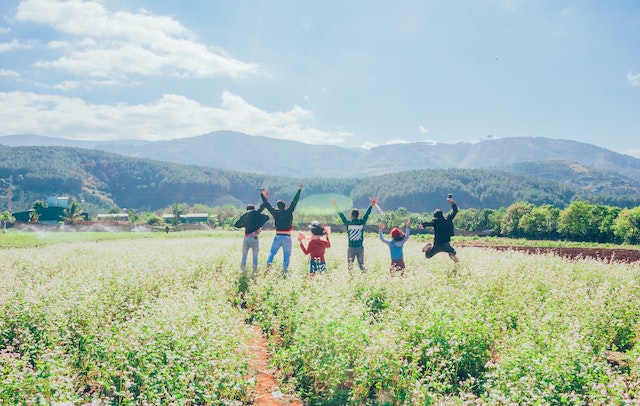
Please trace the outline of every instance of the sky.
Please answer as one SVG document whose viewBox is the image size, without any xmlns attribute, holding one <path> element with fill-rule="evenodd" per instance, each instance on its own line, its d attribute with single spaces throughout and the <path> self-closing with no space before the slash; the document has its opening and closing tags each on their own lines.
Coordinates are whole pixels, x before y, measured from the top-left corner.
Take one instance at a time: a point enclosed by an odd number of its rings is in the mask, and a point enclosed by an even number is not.
<svg viewBox="0 0 640 406">
<path fill-rule="evenodd" d="M 223 129 L 307 143 L 369 148 L 380 145 L 408 142 L 452 143 L 511 137 L 543 137 L 581 141 L 640 158 L 640 0 L 559 0 L 328 0 L 316 1 L 294 0 L 1 0 L 0 5 L 0 135 L 31 134 L 82 140 L 163 140 L 197 136 Z"/>
</svg>

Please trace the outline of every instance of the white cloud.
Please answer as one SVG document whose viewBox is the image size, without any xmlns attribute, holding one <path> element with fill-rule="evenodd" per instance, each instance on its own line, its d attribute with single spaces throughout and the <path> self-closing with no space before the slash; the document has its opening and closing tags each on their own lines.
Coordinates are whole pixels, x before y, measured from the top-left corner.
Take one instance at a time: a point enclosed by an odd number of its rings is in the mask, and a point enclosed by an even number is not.
<svg viewBox="0 0 640 406">
<path fill-rule="evenodd" d="M 6 69 L 0 68 L 0 77 L 4 77 L 16 80 L 20 79 L 21 76 L 20 73 L 12 70 L 8 70 Z"/>
<path fill-rule="evenodd" d="M 411 142 L 403 139 L 392 139 L 387 141 L 386 140 L 385 145 L 403 144 L 409 143 Z"/>
<path fill-rule="evenodd" d="M 640 73 L 634 74 L 630 72 L 628 72 L 626 77 L 627 77 L 628 82 L 633 86 L 636 87 L 640 87 Z"/>
<path fill-rule="evenodd" d="M 309 123 L 313 117 L 310 112 L 297 106 L 288 111 L 267 112 L 248 103 L 240 97 L 223 91 L 221 105 L 217 107 L 206 106 L 180 95 L 167 94 L 153 103 L 132 105 L 127 104 L 109 105 L 88 103 L 81 99 L 54 95 L 43 95 L 27 92 L 0 92 L 0 122 L 4 123 L 0 130 L 0 135 L 25 134 L 47 135 L 72 139 L 97 140 L 138 139 L 150 140 L 171 139 L 198 135 L 220 130 L 233 130 L 253 135 L 259 135 L 314 144 L 332 144 L 344 142 L 351 134 L 347 132 L 327 132 L 312 127 Z"/>
<path fill-rule="evenodd" d="M 100 2 L 79 0 L 60 1 L 52 0 L 24 0 L 19 4 L 16 16 L 17 21 L 44 24 L 70 36 L 70 40 L 49 42 L 50 49 L 60 50 L 64 55 L 56 59 L 38 61 L 36 67 L 60 69 L 78 75 L 101 77 L 125 75 L 169 75 L 181 77 L 213 77 L 218 76 L 239 77 L 259 73 L 260 67 L 256 64 L 239 61 L 220 49 L 215 49 L 198 42 L 191 33 L 179 22 L 170 17 L 151 15 L 142 10 L 134 14 L 127 12 L 109 12 Z"/>
<path fill-rule="evenodd" d="M 371 149 L 378 146 L 378 144 L 369 141 L 365 141 L 361 146 L 361 148 L 366 149 Z"/>
<path fill-rule="evenodd" d="M 76 81 L 64 81 L 52 87 L 55 89 L 61 90 L 63 91 L 67 91 L 75 89 L 81 86 L 80 82 Z"/>
<path fill-rule="evenodd" d="M 421 125 L 420 124 L 419 129 L 420 133 L 424 133 L 425 134 L 429 132 L 429 129 Z"/>
<path fill-rule="evenodd" d="M 0 43 L 0 52 L 5 52 L 12 51 L 18 49 L 27 49 L 31 47 L 32 46 L 28 44 L 14 39 L 10 42 L 4 42 Z"/>
</svg>

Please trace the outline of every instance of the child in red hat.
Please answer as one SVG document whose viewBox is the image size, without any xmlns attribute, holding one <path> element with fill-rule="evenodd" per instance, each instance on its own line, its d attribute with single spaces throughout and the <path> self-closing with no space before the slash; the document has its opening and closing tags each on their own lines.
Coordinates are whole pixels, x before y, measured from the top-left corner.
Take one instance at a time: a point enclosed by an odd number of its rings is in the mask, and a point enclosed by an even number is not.
<svg viewBox="0 0 640 406">
<path fill-rule="evenodd" d="M 392 275 L 397 274 L 403 275 L 404 273 L 405 265 L 403 257 L 403 245 L 408 240 L 410 233 L 410 220 L 405 221 L 405 231 L 395 227 L 391 230 L 392 239 L 388 240 L 384 238 L 383 233 L 384 225 L 379 223 L 379 237 L 381 241 L 389 246 L 390 250 L 391 259 L 390 272 Z"/>
<path fill-rule="evenodd" d="M 326 270 L 326 263 L 324 255 L 326 248 L 330 247 L 329 233 L 331 228 L 327 227 L 322 227 L 318 221 L 314 221 L 308 226 L 311 230 L 311 239 L 306 248 L 303 243 L 304 236 L 299 236 L 300 243 L 300 247 L 305 254 L 310 256 L 310 275 L 313 276 L 318 273 L 322 272 Z M 321 239 L 323 235 L 327 239 Z"/>
</svg>

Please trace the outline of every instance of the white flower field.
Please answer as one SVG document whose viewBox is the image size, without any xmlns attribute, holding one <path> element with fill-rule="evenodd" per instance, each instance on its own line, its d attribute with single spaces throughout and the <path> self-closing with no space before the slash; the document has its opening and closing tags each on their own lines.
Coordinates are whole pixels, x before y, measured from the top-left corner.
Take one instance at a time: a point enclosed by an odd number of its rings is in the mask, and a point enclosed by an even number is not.
<svg viewBox="0 0 640 406">
<path fill-rule="evenodd" d="M 640 263 L 623 264 L 475 248 L 458 248 L 458 266 L 442 253 L 427 261 L 421 252 L 424 236 L 412 236 L 405 246 L 406 276 L 389 276 L 389 250 L 373 233 L 365 238 L 366 273 L 346 270 L 346 236 L 332 233 L 332 247 L 326 251 L 328 273 L 309 279 L 308 259 L 294 242 L 289 276 L 283 280 L 278 268 L 283 256 L 279 252 L 272 270 L 252 281 L 240 274 L 241 232 L 149 233 L 145 236 L 117 232 L 108 239 L 94 238 L 94 232 L 70 241 L 52 241 L 45 236 L 41 244 L 13 247 L 11 232 L 0 237 L 0 404 L 185 405 L 240 405 L 254 402 L 256 379 L 250 367 L 252 325 L 259 325 L 268 338 L 273 369 L 283 389 L 312 405 L 551 405 L 636 404 L 640 403 Z M 261 233 L 260 267 L 263 271 L 273 233 Z"/>
</svg>

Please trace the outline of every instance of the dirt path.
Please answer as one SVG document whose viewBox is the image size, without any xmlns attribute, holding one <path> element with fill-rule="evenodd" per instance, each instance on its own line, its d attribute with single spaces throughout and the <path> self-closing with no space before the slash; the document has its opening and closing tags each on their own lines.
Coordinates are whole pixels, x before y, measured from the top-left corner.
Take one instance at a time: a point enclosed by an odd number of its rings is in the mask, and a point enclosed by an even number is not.
<svg viewBox="0 0 640 406">
<path fill-rule="evenodd" d="M 280 390 L 278 383 L 273 373 L 269 368 L 270 353 L 268 352 L 267 341 L 261 330 L 258 326 L 252 326 L 253 332 L 253 337 L 250 341 L 250 348 L 252 359 L 250 366 L 251 370 L 255 372 L 257 381 L 256 386 L 257 396 L 253 404 L 256 406 L 303 406 L 302 402 L 290 395 L 283 394 Z"/>
</svg>

